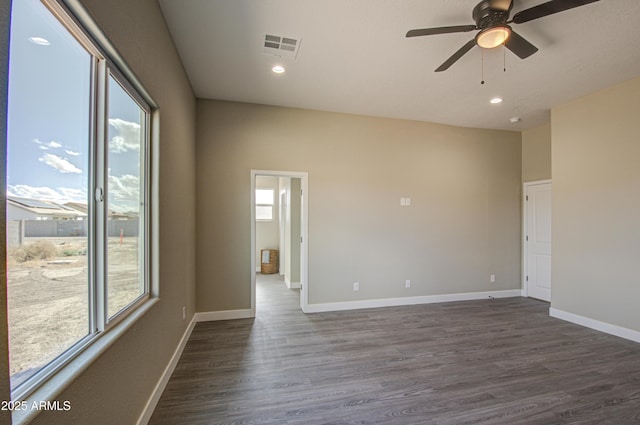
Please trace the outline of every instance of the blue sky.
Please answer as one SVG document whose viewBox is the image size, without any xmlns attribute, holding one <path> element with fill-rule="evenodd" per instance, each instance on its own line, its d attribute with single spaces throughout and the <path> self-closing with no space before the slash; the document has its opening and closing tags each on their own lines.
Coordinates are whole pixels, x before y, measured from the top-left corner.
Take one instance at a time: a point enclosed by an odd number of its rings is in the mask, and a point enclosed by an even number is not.
<svg viewBox="0 0 640 425">
<path fill-rule="evenodd" d="M 89 183 L 89 153 L 90 79 L 91 57 L 84 49 L 38 0 L 13 1 L 10 55 L 9 85 L 7 195 L 55 201 L 61 203 L 73 201 L 86 203 Z M 140 108 L 114 80 L 109 81 L 109 126 L 107 135 L 109 142 L 109 208 L 118 211 L 138 211 L 140 159 Z M 39 37 L 47 41 L 34 42 L 31 37 Z"/>
</svg>

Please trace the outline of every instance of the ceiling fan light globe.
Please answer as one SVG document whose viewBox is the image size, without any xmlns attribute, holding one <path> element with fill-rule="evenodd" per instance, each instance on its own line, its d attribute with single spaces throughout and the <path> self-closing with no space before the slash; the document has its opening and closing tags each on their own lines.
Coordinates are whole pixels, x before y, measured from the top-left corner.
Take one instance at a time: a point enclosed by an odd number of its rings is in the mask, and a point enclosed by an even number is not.
<svg viewBox="0 0 640 425">
<path fill-rule="evenodd" d="M 511 33 L 510 27 L 505 25 L 506 26 L 498 26 L 485 29 L 478 33 L 476 37 L 476 42 L 480 47 L 490 49 L 498 46 L 505 43 L 509 37 Z"/>
</svg>

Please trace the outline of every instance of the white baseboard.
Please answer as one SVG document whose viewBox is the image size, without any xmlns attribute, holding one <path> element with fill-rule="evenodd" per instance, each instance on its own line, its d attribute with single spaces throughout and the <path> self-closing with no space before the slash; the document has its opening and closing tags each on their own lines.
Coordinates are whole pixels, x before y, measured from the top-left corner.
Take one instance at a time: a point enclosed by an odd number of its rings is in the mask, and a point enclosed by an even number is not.
<svg viewBox="0 0 640 425">
<path fill-rule="evenodd" d="M 155 387 L 144 409 L 137 422 L 137 425 L 147 425 L 151 417 L 170 378 L 176 367 L 184 349 L 188 341 L 195 326 L 196 320 L 195 314 L 183 335 L 170 360 Z"/>
<path fill-rule="evenodd" d="M 255 316 L 250 309 L 243 309 L 241 310 L 213 311 L 209 312 L 200 312 L 195 314 L 195 318 L 196 322 L 218 321 L 225 320 L 229 320 L 251 318 Z"/>
<path fill-rule="evenodd" d="M 640 332 L 630 329 L 582 316 L 554 308 L 549 308 L 549 316 L 570 322 L 596 330 L 636 342 L 640 342 Z"/>
<path fill-rule="evenodd" d="M 288 278 L 285 275 L 284 280 L 284 282 L 288 289 L 300 289 L 301 287 L 301 283 L 299 282 L 290 282 Z"/>
<path fill-rule="evenodd" d="M 253 317 L 251 310 L 232 310 L 228 311 L 221 311 L 196 313 L 189 324 L 163 373 L 137 422 L 137 425 L 147 425 L 168 382 L 180 358 L 188 340 L 197 322 L 227 320 L 247 318 Z"/>
<path fill-rule="evenodd" d="M 503 298 L 518 297 L 522 296 L 522 290 L 518 289 L 508 290 L 467 293 L 406 297 L 356 301 L 330 303 L 312 304 L 308 304 L 305 313 L 313 313 L 337 311 L 373 308 L 425 304 L 459 301 L 478 300 L 492 298 Z"/>
</svg>

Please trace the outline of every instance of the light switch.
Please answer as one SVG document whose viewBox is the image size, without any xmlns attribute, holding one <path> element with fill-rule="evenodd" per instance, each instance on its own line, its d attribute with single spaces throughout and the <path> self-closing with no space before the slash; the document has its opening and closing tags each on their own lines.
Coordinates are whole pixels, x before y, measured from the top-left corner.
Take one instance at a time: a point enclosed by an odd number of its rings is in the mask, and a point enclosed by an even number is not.
<svg viewBox="0 0 640 425">
<path fill-rule="evenodd" d="M 411 198 L 405 198 L 405 206 L 411 206 Z"/>
</svg>

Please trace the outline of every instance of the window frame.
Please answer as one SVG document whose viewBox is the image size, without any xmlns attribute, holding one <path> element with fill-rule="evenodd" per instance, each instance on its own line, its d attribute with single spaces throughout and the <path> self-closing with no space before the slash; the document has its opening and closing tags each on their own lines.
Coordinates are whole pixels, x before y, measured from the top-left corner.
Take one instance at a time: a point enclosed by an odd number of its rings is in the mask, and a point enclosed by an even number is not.
<svg viewBox="0 0 640 425">
<path fill-rule="evenodd" d="M 139 238 L 143 252 L 148 254 L 150 250 L 149 237 L 149 197 L 150 189 L 149 184 L 150 174 L 147 174 L 149 168 L 151 141 L 150 143 L 152 110 L 146 101 L 139 94 L 126 77 L 122 74 L 111 60 L 105 59 L 106 73 L 104 81 L 106 93 L 104 105 L 109 101 L 108 91 L 109 77 L 112 77 L 145 113 L 144 118 L 144 129 L 143 146 L 141 146 L 141 162 L 140 175 L 144 177 L 144 183 L 141 187 L 142 193 L 142 226 L 139 226 Z M 104 271 L 98 275 L 105 280 L 97 298 L 103 297 L 101 305 L 105 312 L 99 316 L 105 320 L 103 328 L 106 330 L 115 325 L 134 309 L 149 299 L 151 290 L 149 279 L 149 255 L 142 255 L 140 267 L 145 291 L 110 317 L 108 307 L 108 276 L 107 261 L 104 261 Z M 105 190 L 104 195 L 103 208 L 100 212 L 104 218 L 104 227 L 100 236 L 104 238 L 104 252 L 99 257 L 103 259 L 107 258 L 108 231 L 107 226 L 109 192 Z M 102 187 L 106 188 L 108 184 L 108 155 L 105 155 L 102 169 L 104 173 Z M 104 147 L 99 145 L 98 151 L 104 154 L 108 152 L 109 146 L 109 140 L 103 136 Z M 102 136 L 108 135 L 108 122 L 106 121 Z M 104 118 L 108 115 L 105 110 Z"/>
<path fill-rule="evenodd" d="M 255 188 L 255 197 L 256 201 L 255 206 L 256 222 L 271 222 L 275 220 L 274 216 L 275 194 L 275 190 L 271 188 Z M 271 191 L 271 203 L 258 202 L 258 191 Z M 258 215 L 257 211 L 259 207 L 269 207 L 271 212 L 271 218 L 265 219 L 258 218 L 257 219 Z"/>
<path fill-rule="evenodd" d="M 89 134 L 89 161 L 88 206 L 89 226 L 87 235 L 88 241 L 88 277 L 87 281 L 89 297 L 88 319 L 88 334 L 81 338 L 23 382 L 11 389 L 11 400 L 51 400 L 83 370 L 94 361 L 159 300 L 159 286 L 157 280 L 157 217 L 158 176 L 156 151 L 159 114 L 158 107 L 135 75 L 98 27 L 78 0 L 39 0 L 91 56 L 91 68 Z M 108 206 L 106 189 L 108 180 L 108 91 L 109 75 L 117 82 L 144 112 L 144 131 L 140 153 L 141 157 L 140 178 L 145 180 L 141 182 L 139 242 L 144 255 L 140 255 L 140 275 L 145 291 L 112 316 L 108 317 L 107 249 L 108 231 L 107 226 Z M 20 423 L 38 412 L 13 411 L 14 422 Z M 97 201 L 98 189 L 102 191 L 102 199 Z"/>
</svg>

